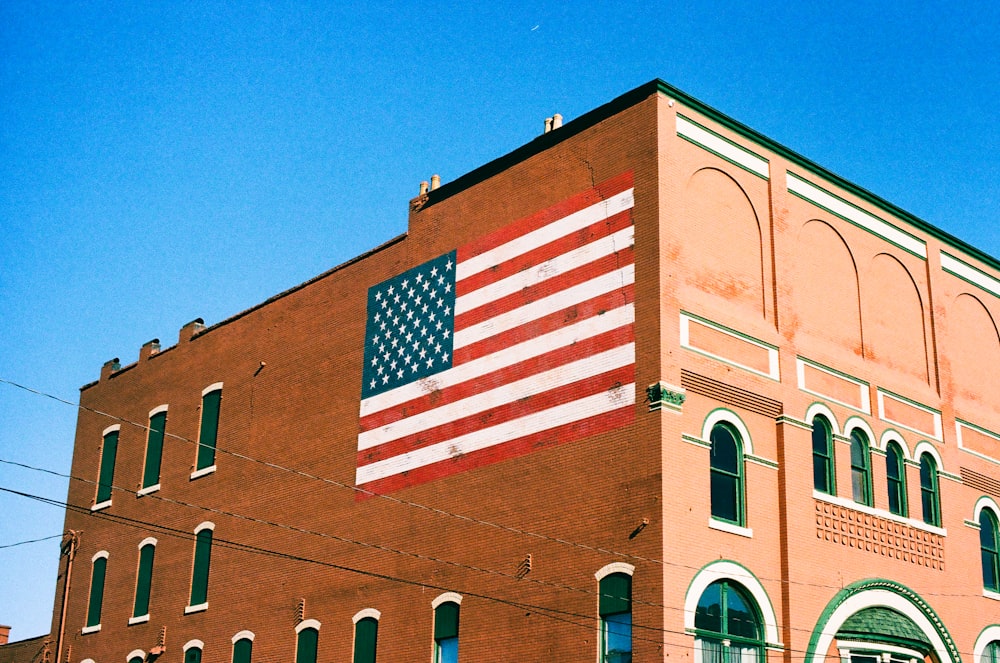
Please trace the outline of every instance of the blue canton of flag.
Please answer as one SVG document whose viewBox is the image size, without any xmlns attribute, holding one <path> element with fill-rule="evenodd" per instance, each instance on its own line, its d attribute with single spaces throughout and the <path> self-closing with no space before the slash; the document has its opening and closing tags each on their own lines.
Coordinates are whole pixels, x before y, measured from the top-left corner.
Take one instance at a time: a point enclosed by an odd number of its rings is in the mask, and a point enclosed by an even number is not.
<svg viewBox="0 0 1000 663">
<path fill-rule="evenodd" d="M 451 367 L 452 357 L 455 293 L 455 250 L 370 288 L 368 294 L 362 398 L 378 394 L 440 372 Z"/>
</svg>

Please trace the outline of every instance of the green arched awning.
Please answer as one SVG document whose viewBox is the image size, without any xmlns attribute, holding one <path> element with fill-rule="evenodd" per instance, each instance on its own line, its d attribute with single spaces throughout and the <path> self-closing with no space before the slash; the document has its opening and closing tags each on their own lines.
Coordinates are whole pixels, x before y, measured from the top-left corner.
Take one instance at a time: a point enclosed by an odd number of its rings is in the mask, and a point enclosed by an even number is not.
<svg viewBox="0 0 1000 663">
<path fill-rule="evenodd" d="M 929 639 L 912 620 L 894 609 L 882 606 L 874 606 L 860 610 L 849 617 L 837 632 L 837 639 L 854 640 L 898 645 L 919 651 L 925 655 L 933 648 Z"/>
</svg>

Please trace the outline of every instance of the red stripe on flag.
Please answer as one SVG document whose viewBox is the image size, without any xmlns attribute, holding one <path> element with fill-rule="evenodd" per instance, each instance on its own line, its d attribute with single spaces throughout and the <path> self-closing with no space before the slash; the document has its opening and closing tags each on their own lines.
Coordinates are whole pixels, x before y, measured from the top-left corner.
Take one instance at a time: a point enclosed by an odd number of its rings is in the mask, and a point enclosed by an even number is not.
<svg viewBox="0 0 1000 663">
<path fill-rule="evenodd" d="M 607 312 L 634 302 L 634 284 L 630 283 L 615 291 L 603 294 L 575 304 L 477 342 L 453 350 L 453 366 L 502 350 L 544 334 L 560 329 L 566 326 Z"/>
<path fill-rule="evenodd" d="M 361 432 L 369 431 L 461 400 L 468 397 L 572 362 L 579 359 L 630 343 L 635 339 L 632 326 L 628 325 L 604 333 L 545 353 L 480 376 L 442 390 L 438 390 L 392 407 L 371 414 L 361 419 Z"/>
<path fill-rule="evenodd" d="M 628 189 L 633 186 L 633 177 L 631 172 L 627 172 L 598 184 L 594 188 L 573 196 L 551 207 L 513 222 L 490 234 L 469 243 L 458 249 L 457 258 L 459 262 L 504 244 L 513 239 L 549 224 L 554 221 L 579 211 Z"/>
<path fill-rule="evenodd" d="M 382 460 L 453 439 L 471 432 L 498 425 L 575 401 L 581 398 L 605 391 L 614 386 L 631 383 L 634 375 L 634 365 L 629 365 L 571 383 L 551 385 L 551 389 L 481 412 L 471 413 L 467 416 L 449 421 L 438 426 L 396 439 L 358 453 L 357 466 L 361 467 Z"/>
<path fill-rule="evenodd" d="M 461 296 L 491 283 L 496 282 L 593 242 L 632 225 L 631 210 L 625 210 L 619 213 L 565 236 L 468 277 L 456 283 L 456 296 Z"/>
<path fill-rule="evenodd" d="M 634 262 L 634 252 L 630 249 L 603 256 L 591 262 L 502 297 L 493 300 L 456 316 L 454 324 L 456 329 L 463 329 L 547 297 L 565 289 L 584 283 L 601 275 L 610 273 Z"/>
<path fill-rule="evenodd" d="M 525 455 L 538 450 L 558 446 L 585 437 L 599 434 L 633 423 L 635 419 L 635 408 L 634 403 L 624 407 L 520 438 L 452 458 L 364 484 L 364 489 L 376 494 L 383 494 L 464 471 Z M 355 499 L 362 500 L 371 496 L 358 491 Z"/>
</svg>

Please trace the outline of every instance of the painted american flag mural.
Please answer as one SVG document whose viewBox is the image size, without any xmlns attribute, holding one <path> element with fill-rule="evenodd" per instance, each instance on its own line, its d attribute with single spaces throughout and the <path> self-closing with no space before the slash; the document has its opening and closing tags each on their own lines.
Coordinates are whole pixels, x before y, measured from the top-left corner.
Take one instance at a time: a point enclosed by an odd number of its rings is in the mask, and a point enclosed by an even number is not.
<svg viewBox="0 0 1000 663">
<path fill-rule="evenodd" d="M 372 492 L 387 492 L 619 427 L 634 420 L 635 390 L 633 187 L 631 173 L 625 173 L 543 211 L 532 215 L 379 284 L 369 289 L 356 484 Z"/>
</svg>

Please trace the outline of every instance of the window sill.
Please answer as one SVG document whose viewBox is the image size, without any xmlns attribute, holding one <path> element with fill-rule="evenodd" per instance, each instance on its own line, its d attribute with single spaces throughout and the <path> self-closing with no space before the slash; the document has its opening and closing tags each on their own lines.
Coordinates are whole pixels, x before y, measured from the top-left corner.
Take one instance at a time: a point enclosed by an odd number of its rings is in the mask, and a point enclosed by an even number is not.
<svg viewBox="0 0 1000 663">
<path fill-rule="evenodd" d="M 984 589 L 983 594 L 984 598 L 985 597 L 993 600 L 1000 601 L 1000 592 L 996 592 L 988 589 Z"/>
<path fill-rule="evenodd" d="M 150 619 L 148 612 L 147 614 L 140 616 L 133 617 L 129 618 L 128 623 L 129 626 L 148 622 Z"/>
<path fill-rule="evenodd" d="M 194 480 L 207 475 L 215 473 L 217 468 L 215 464 L 193 471 L 190 476 L 190 480 Z"/>
<path fill-rule="evenodd" d="M 753 538 L 753 530 L 736 524 L 718 520 L 714 518 L 710 518 L 709 523 L 710 528 L 748 538 Z"/>
<path fill-rule="evenodd" d="M 201 612 L 207 610 L 209 604 L 206 602 L 201 604 L 195 605 L 190 605 L 184 608 L 184 613 L 186 615 Z"/>
<path fill-rule="evenodd" d="M 843 498 L 813 490 L 813 499 L 848 508 L 871 515 L 907 525 L 924 531 L 942 536 L 947 536 L 947 530 L 942 527 L 930 525 L 921 520 L 895 515 L 888 511 L 871 507 Z"/>
<path fill-rule="evenodd" d="M 91 507 L 91 511 L 96 511 L 104 509 L 110 507 L 112 504 L 112 500 L 109 500 L 95 504 Z"/>
<path fill-rule="evenodd" d="M 98 625 L 88 626 L 84 627 L 81 631 L 81 634 L 84 635 L 93 633 L 101 631 L 101 624 L 96 624 Z"/>
<path fill-rule="evenodd" d="M 159 483 L 143 488 L 137 491 L 136 496 L 137 498 L 160 490 L 161 486 Z"/>
</svg>

